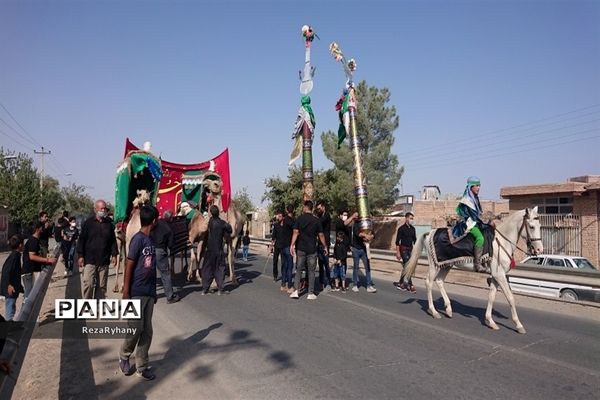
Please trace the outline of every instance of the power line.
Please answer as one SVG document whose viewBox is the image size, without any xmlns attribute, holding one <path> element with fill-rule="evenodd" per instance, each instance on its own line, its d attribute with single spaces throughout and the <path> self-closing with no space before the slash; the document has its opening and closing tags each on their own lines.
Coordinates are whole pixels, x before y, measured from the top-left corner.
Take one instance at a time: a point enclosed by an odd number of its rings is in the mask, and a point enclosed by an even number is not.
<svg viewBox="0 0 600 400">
<path fill-rule="evenodd" d="M 42 147 L 42 145 L 38 142 L 35 139 L 14 117 L 6 107 L 0 101 L 0 105 L 10 117 L 22 130 L 31 140 L 32 144 L 35 146 Z M 3 121 L 3 122 L 7 123 L 4 121 Z"/>
<path fill-rule="evenodd" d="M 14 142 L 27 149 L 31 151 L 34 151 L 34 148 L 24 144 L 15 138 L 11 136 L 7 133 L 2 130 L 0 130 L 0 133 L 7 137 Z"/>
<path fill-rule="evenodd" d="M 493 155 L 499 151 L 502 151 L 510 149 L 533 145 L 538 146 L 538 140 L 527 142 L 514 144 L 509 146 L 505 146 L 498 148 L 491 148 L 487 151 L 475 153 L 479 156 Z M 595 128 L 591 129 L 584 130 L 559 137 L 549 138 L 548 141 L 559 140 L 591 132 L 595 132 L 598 130 Z M 453 155 L 449 158 L 440 160 L 437 161 L 445 162 L 447 161 L 460 160 L 465 158 L 472 159 L 472 158 L 464 154 L 459 155 Z M 426 165 L 430 164 L 426 161 L 421 161 L 414 164 L 413 163 L 413 167 L 416 166 Z"/>
<path fill-rule="evenodd" d="M 19 132 L 7 122 L 2 118 L 0 116 L 0 121 L 4 123 L 11 131 L 15 133 L 20 137 L 30 143 L 34 146 L 36 146 L 36 144 L 32 142 L 29 138 L 25 137 L 24 135 Z"/>
<path fill-rule="evenodd" d="M 482 137 L 482 140 L 488 140 L 492 138 L 497 137 L 506 132 L 527 126 L 537 124 L 537 123 L 554 119 L 567 115 L 599 107 L 600 104 L 596 104 L 590 106 L 562 113 L 529 122 L 516 125 L 506 128 L 499 129 L 476 135 L 470 135 L 474 137 Z M 454 140 L 442 143 L 438 145 L 413 148 L 410 150 L 410 154 L 414 154 L 424 152 L 428 152 L 432 149 L 440 148 L 444 148 L 450 145 L 458 145 L 456 144 L 471 142 L 473 138 L 468 138 L 464 139 Z M 555 121 L 548 124 L 550 125 L 574 119 L 580 118 L 584 116 L 596 114 L 600 111 L 595 111 L 590 113 L 569 118 L 559 121 Z M 539 128 L 540 126 L 536 127 L 531 127 L 523 131 Z M 399 155 L 409 153 L 407 152 L 400 152 Z"/>
<path fill-rule="evenodd" d="M 600 121 L 600 117 L 592 120 L 581 122 L 574 124 L 533 133 L 528 135 L 520 135 L 518 139 L 520 140 L 549 134 L 549 133 L 563 130 L 589 124 L 595 122 Z M 491 143 L 486 144 L 479 141 L 474 145 L 468 147 L 468 152 L 481 148 L 487 148 L 491 146 L 495 146 L 502 143 L 513 142 L 516 138 L 511 137 L 503 140 L 498 141 Z M 450 152 L 457 152 L 460 150 L 447 150 L 449 149 L 443 151 L 443 153 L 438 153 L 431 155 L 424 155 L 413 159 L 409 159 L 408 163 L 420 162 L 420 160 L 427 160 L 437 158 L 440 156 L 437 154 L 447 154 Z M 548 138 L 544 140 L 551 140 L 556 138 Z M 564 138 L 564 135 L 559 136 Z"/>
<path fill-rule="evenodd" d="M 416 167 L 414 170 L 419 170 L 442 167 L 450 165 L 457 165 L 471 162 L 481 160 L 486 160 L 491 158 L 495 158 L 507 155 L 517 154 L 531 151 L 531 148 L 501 153 L 478 157 L 472 157 L 465 159 L 460 160 L 447 163 L 431 164 L 429 165 Z M 540 145 L 536 146 L 535 150 L 543 149 L 548 148 L 589 140 L 595 139 L 599 139 L 600 135 L 593 135 L 595 136 L 590 136 L 557 143 L 544 145 Z M 408 170 L 411 168 L 405 168 Z"/>
</svg>

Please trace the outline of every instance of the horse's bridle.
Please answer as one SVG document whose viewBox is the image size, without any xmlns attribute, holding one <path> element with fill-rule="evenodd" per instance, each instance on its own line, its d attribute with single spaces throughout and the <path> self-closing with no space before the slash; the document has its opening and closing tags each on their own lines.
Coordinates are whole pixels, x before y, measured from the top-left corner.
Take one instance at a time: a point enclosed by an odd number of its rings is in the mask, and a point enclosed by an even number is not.
<svg viewBox="0 0 600 400">
<path fill-rule="evenodd" d="M 526 254 L 536 254 L 535 248 L 533 247 L 532 243 L 538 241 L 542 241 L 541 237 L 539 238 L 535 237 L 531 237 L 530 229 L 527 223 L 529 215 L 525 214 L 523 217 L 521 225 L 518 232 L 517 243 L 514 243 L 498 230 L 496 231 L 503 239 L 507 241 L 517 249 L 521 251 Z M 527 250 L 522 249 L 518 245 L 518 240 L 522 237 L 523 229 L 525 229 L 525 237 L 527 245 Z M 514 249 L 511 255 L 497 239 L 496 239 L 501 249 L 512 259 L 514 254 Z M 539 217 L 533 217 L 534 220 L 539 220 Z"/>
</svg>

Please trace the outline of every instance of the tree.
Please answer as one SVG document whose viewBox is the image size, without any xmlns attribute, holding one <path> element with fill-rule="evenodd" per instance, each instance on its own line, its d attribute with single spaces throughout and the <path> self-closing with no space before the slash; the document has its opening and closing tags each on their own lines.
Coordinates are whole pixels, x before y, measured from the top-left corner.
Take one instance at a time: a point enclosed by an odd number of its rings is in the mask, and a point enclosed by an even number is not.
<svg viewBox="0 0 600 400">
<path fill-rule="evenodd" d="M 72 183 L 70 185 L 61 189 L 61 194 L 64 200 L 65 209 L 69 211 L 70 215 L 77 216 L 87 216 L 94 212 L 94 201 L 90 195 L 86 193 L 86 189 L 85 186 Z"/>
<path fill-rule="evenodd" d="M 296 166 L 290 167 L 287 182 L 277 176 L 267 178 L 265 182 L 266 190 L 261 201 L 269 200 L 269 214 L 272 216 L 278 210 L 284 211 L 288 205 L 294 205 L 297 211 L 301 209 L 301 205 L 303 196 L 302 191 L 302 176 L 301 169 Z M 315 173 L 315 181 L 319 172 Z"/>
<path fill-rule="evenodd" d="M 244 215 L 255 210 L 255 207 L 248 193 L 246 186 L 240 190 L 236 192 L 232 199 L 233 203 L 238 211 L 240 211 Z"/>
<path fill-rule="evenodd" d="M 397 186 L 403 172 L 403 167 L 399 167 L 398 157 L 390 152 L 395 139 L 393 133 L 400 123 L 394 106 L 387 106 L 391 96 L 390 91 L 386 88 L 381 89 L 367 85 L 366 81 L 361 81 L 356 89 L 358 103 L 357 116 L 357 130 L 363 145 L 363 166 L 368 179 L 369 201 L 371 210 L 379 212 L 389 208 L 394 204 L 399 194 Z M 328 130 L 321 135 L 323 150 L 327 158 L 333 162 L 335 172 L 331 172 L 330 190 L 335 191 L 331 195 L 335 202 L 345 200 L 354 203 L 353 188 L 353 161 L 351 148 L 345 143 L 337 150 L 337 133 Z"/>
<path fill-rule="evenodd" d="M 21 153 L 17 154 L 5 150 L 0 147 L 0 180 L 2 183 L 0 186 L 0 204 L 5 205 L 9 207 L 9 216 L 10 222 L 21 228 L 28 226 L 37 219 L 40 208 L 40 194 L 39 175 L 33 165 L 33 160 L 25 154 Z"/>
<path fill-rule="evenodd" d="M 61 208 L 64 208 L 65 202 L 63 197 L 61 193 L 60 185 L 58 180 L 54 178 L 49 176 L 45 176 L 44 178 L 42 191 L 41 196 L 41 210 L 47 211 L 51 218 L 58 216 L 56 215 L 61 212 Z"/>
<path fill-rule="evenodd" d="M 334 169 L 327 170 L 318 170 L 314 172 L 315 200 L 324 200 L 329 206 L 329 210 L 333 211 L 348 207 L 354 200 L 351 190 L 345 190 L 352 187 L 351 176 L 342 171 Z M 303 196 L 302 191 L 302 173 L 301 168 L 294 166 L 289 169 L 288 179 L 285 181 L 279 177 L 271 177 L 266 180 L 266 190 L 262 200 L 268 200 L 270 204 L 269 209 L 270 215 L 273 215 L 276 210 L 284 210 L 289 205 L 294 205 L 296 214 L 301 213 Z"/>
</svg>

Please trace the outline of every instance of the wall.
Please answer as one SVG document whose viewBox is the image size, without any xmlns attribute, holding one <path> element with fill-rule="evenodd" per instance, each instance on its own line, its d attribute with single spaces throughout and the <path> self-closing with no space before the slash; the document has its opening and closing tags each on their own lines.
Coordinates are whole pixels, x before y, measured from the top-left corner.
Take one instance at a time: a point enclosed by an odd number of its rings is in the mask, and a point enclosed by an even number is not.
<svg viewBox="0 0 600 400">
<path fill-rule="evenodd" d="M 599 202 L 598 191 L 587 191 L 581 196 L 574 197 L 573 202 L 573 213 L 581 217 L 581 221 L 582 235 L 581 239 L 582 247 L 582 255 L 590 260 L 597 268 L 600 267 L 599 240 L 598 234 L 599 230 L 598 224 L 598 214 Z"/>
<path fill-rule="evenodd" d="M 588 258 L 596 267 L 600 267 L 600 236 L 600 228 L 598 220 L 600 209 L 600 200 L 597 189 L 594 191 L 587 191 L 579 195 L 573 196 L 573 214 L 581 217 L 581 221 L 582 235 L 581 239 L 582 245 L 582 256 Z M 519 196 L 510 199 L 510 212 L 520 210 L 527 207 L 531 207 L 531 200 L 535 198 L 546 197 L 557 197 L 555 193 L 542 196 L 538 194 L 530 196 Z M 525 257 L 524 253 L 518 251 L 515 257 L 518 261 Z M 564 196 L 571 196 L 569 193 Z"/>
</svg>

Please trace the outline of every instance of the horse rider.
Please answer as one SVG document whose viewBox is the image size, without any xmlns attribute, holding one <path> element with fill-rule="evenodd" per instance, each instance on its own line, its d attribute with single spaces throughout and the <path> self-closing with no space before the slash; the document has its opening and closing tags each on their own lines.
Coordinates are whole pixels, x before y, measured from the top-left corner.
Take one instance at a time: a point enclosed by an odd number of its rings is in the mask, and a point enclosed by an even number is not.
<svg viewBox="0 0 600 400">
<path fill-rule="evenodd" d="M 474 238 L 474 258 L 473 263 L 475 272 L 485 272 L 486 270 L 481 263 L 481 258 L 483 254 L 484 239 L 483 230 L 490 228 L 490 226 L 481 220 L 482 208 L 479 199 L 480 183 L 480 179 L 474 176 L 470 176 L 467 181 L 467 184 L 462 197 L 456 209 L 456 213 L 459 215 L 460 219 L 453 229 L 453 234 L 456 239 L 467 232 Z"/>
</svg>

